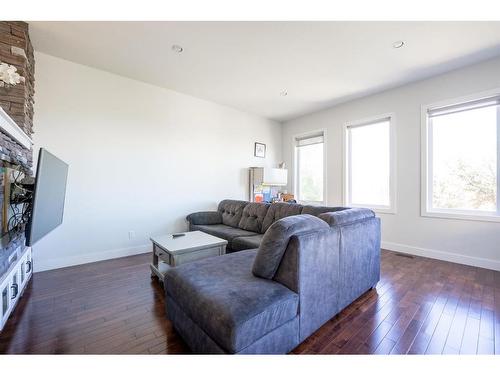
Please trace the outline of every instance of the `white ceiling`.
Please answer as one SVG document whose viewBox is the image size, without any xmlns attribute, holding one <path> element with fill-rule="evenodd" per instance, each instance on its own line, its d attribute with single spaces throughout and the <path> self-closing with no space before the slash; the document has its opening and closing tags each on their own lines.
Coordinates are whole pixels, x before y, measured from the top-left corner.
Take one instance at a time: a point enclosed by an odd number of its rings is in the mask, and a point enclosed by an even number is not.
<svg viewBox="0 0 500 375">
<path fill-rule="evenodd" d="M 500 22 L 30 22 L 31 37 L 36 50 L 69 60 L 209 100 L 276 120 L 283 121 L 345 101 L 441 73 L 466 65 L 500 55 Z M 173 53 L 171 47 L 175 43 L 185 48 L 181 54 Z M 407 45 L 400 49 L 393 48 L 392 43 L 403 39 Z M 279 95 L 282 90 L 289 92 L 287 96 Z"/>
</svg>

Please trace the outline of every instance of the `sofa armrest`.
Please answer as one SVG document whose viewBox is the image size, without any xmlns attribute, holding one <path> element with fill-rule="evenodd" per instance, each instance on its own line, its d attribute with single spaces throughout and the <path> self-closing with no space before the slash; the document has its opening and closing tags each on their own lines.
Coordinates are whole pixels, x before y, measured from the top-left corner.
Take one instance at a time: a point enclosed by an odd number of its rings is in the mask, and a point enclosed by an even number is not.
<svg viewBox="0 0 500 375">
<path fill-rule="evenodd" d="M 340 228 L 336 227 L 331 228 L 327 227 L 323 229 L 300 233 L 291 237 L 283 258 L 274 279 L 291 290 L 299 294 L 300 304 L 300 341 L 305 339 L 338 312 L 338 302 L 340 297 L 339 262 L 339 236 Z"/>
<path fill-rule="evenodd" d="M 339 225 L 344 225 L 353 223 L 359 221 L 375 217 L 375 214 L 372 210 L 364 208 L 351 208 L 345 210 L 320 214 L 318 217 L 327 222 L 330 226 Z"/>
<path fill-rule="evenodd" d="M 192 225 L 213 225 L 222 223 L 222 216 L 220 212 L 214 211 L 206 211 L 204 212 L 198 212 L 190 214 L 186 218 L 188 222 Z"/>
<path fill-rule="evenodd" d="M 273 278 L 281 262 L 291 237 L 300 233 L 318 231 L 324 229 L 331 230 L 323 220 L 311 215 L 305 214 L 303 215 L 294 215 L 283 218 L 273 223 L 266 232 L 263 237 L 252 268 L 252 272 L 255 276 L 269 279 Z"/>
</svg>

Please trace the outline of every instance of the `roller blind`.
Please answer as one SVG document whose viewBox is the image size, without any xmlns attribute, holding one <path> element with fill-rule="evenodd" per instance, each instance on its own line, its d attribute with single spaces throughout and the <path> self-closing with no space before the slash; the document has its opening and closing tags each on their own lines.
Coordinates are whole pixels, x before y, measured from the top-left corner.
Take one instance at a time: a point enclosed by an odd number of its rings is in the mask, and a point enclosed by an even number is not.
<svg viewBox="0 0 500 375">
<path fill-rule="evenodd" d="M 300 137 L 296 137 L 295 142 L 296 140 L 296 145 L 297 147 L 301 147 L 315 144 L 324 143 L 324 136 L 323 131 L 319 133 L 311 134 L 307 136 Z"/>
<path fill-rule="evenodd" d="M 350 125 L 351 124 L 347 125 L 348 130 L 349 129 L 361 127 L 368 126 L 391 121 L 391 117 L 384 117 L 386 118 L 382 118 L 372 121 L 362 122 Z"/>
<path fill-rule="evenodd" d="M 428 117 L 431 118 L 466 111 L 500 105 L 500 95 L 497 96 L 475 100 L 470 102 L 441 107 L 429 109 L 428 112 Z"/>
</svg>

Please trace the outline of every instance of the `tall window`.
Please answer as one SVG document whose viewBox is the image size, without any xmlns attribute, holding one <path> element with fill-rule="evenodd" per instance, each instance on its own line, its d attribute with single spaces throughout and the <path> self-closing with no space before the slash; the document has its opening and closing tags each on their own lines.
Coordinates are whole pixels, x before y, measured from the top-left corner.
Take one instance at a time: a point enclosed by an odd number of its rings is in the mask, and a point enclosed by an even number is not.
<svg viewBox="0 0 500 375">
<path fill-rule="evenodd" d="M 500 115 L 500 96 L 494 96 L 451 105 L 426 108 L 424 163 L 424 179 L 426 183 L 422 190 L 425 192 L 423 214 L 432 214 L 457 216 L 486 217 L 495 220 L 500 219 L 500 206 L 498 198 L 499 190 L 499 153 Z"/>
<path fill-rule="evenodd" d="M 394 134 L 392 121 L 390 116 L 385 116 L 375 120 L 347 125 L 345 129 L 345 184 L 344 188 L 345 204 L 351 206 L 367 207 L 384 212 L 393 212 L 395 208 L 394 167 Z"/>
<path fill-rule="evenodd" d="M 295 194 L 298 201 L 306 203 L 324 203 L 324 133 L 320 132 L 309 135 L 295 138 L 295 159 L 296 163 L 295 174 Z"/>
</svg>

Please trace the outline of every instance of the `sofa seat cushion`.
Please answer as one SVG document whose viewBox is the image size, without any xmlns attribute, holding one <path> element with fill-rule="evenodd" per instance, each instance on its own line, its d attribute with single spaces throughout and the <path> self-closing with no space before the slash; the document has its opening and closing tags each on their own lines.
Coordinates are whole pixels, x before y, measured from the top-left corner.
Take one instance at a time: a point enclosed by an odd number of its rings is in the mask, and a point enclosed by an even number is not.
<svg viewBox="0 0 500 375">
<path fill-rule="evenodd" d="M 169 269 L 165 276 L 165 287 L 167 295 L 172 298 L 183 312 L 205 332 L 222 348 L 231 353 L 239 352 L 260 338 L 294 318 L 298 313 L 298 295 L 281 284 L 274 281 L 255 277 L 251 270 L 257 250 L 247 250 L 218 257 L 208 258 Z"/>
<path fill-rule="evenodd" d="M 255 249 L 259 247 L 261 242 L 264 235 L 263 234 L 259 234 L 257 235 L 241 237 L 234 238 L 232 242 L 232 250 L 237 251 L 249 249 Z"/>
<path fill-rule="evenodd" d="M 199 230 L 217 237 L 222 238 L 228 241 L 230 247 L 232 247 L 232 241 L 238 237 L 258 235 L 258 233 L 256 233 L 222 224 L 218 224 L 214 225 L 192 225 L 191 228 L 193 230 Z"/>
</svg>

